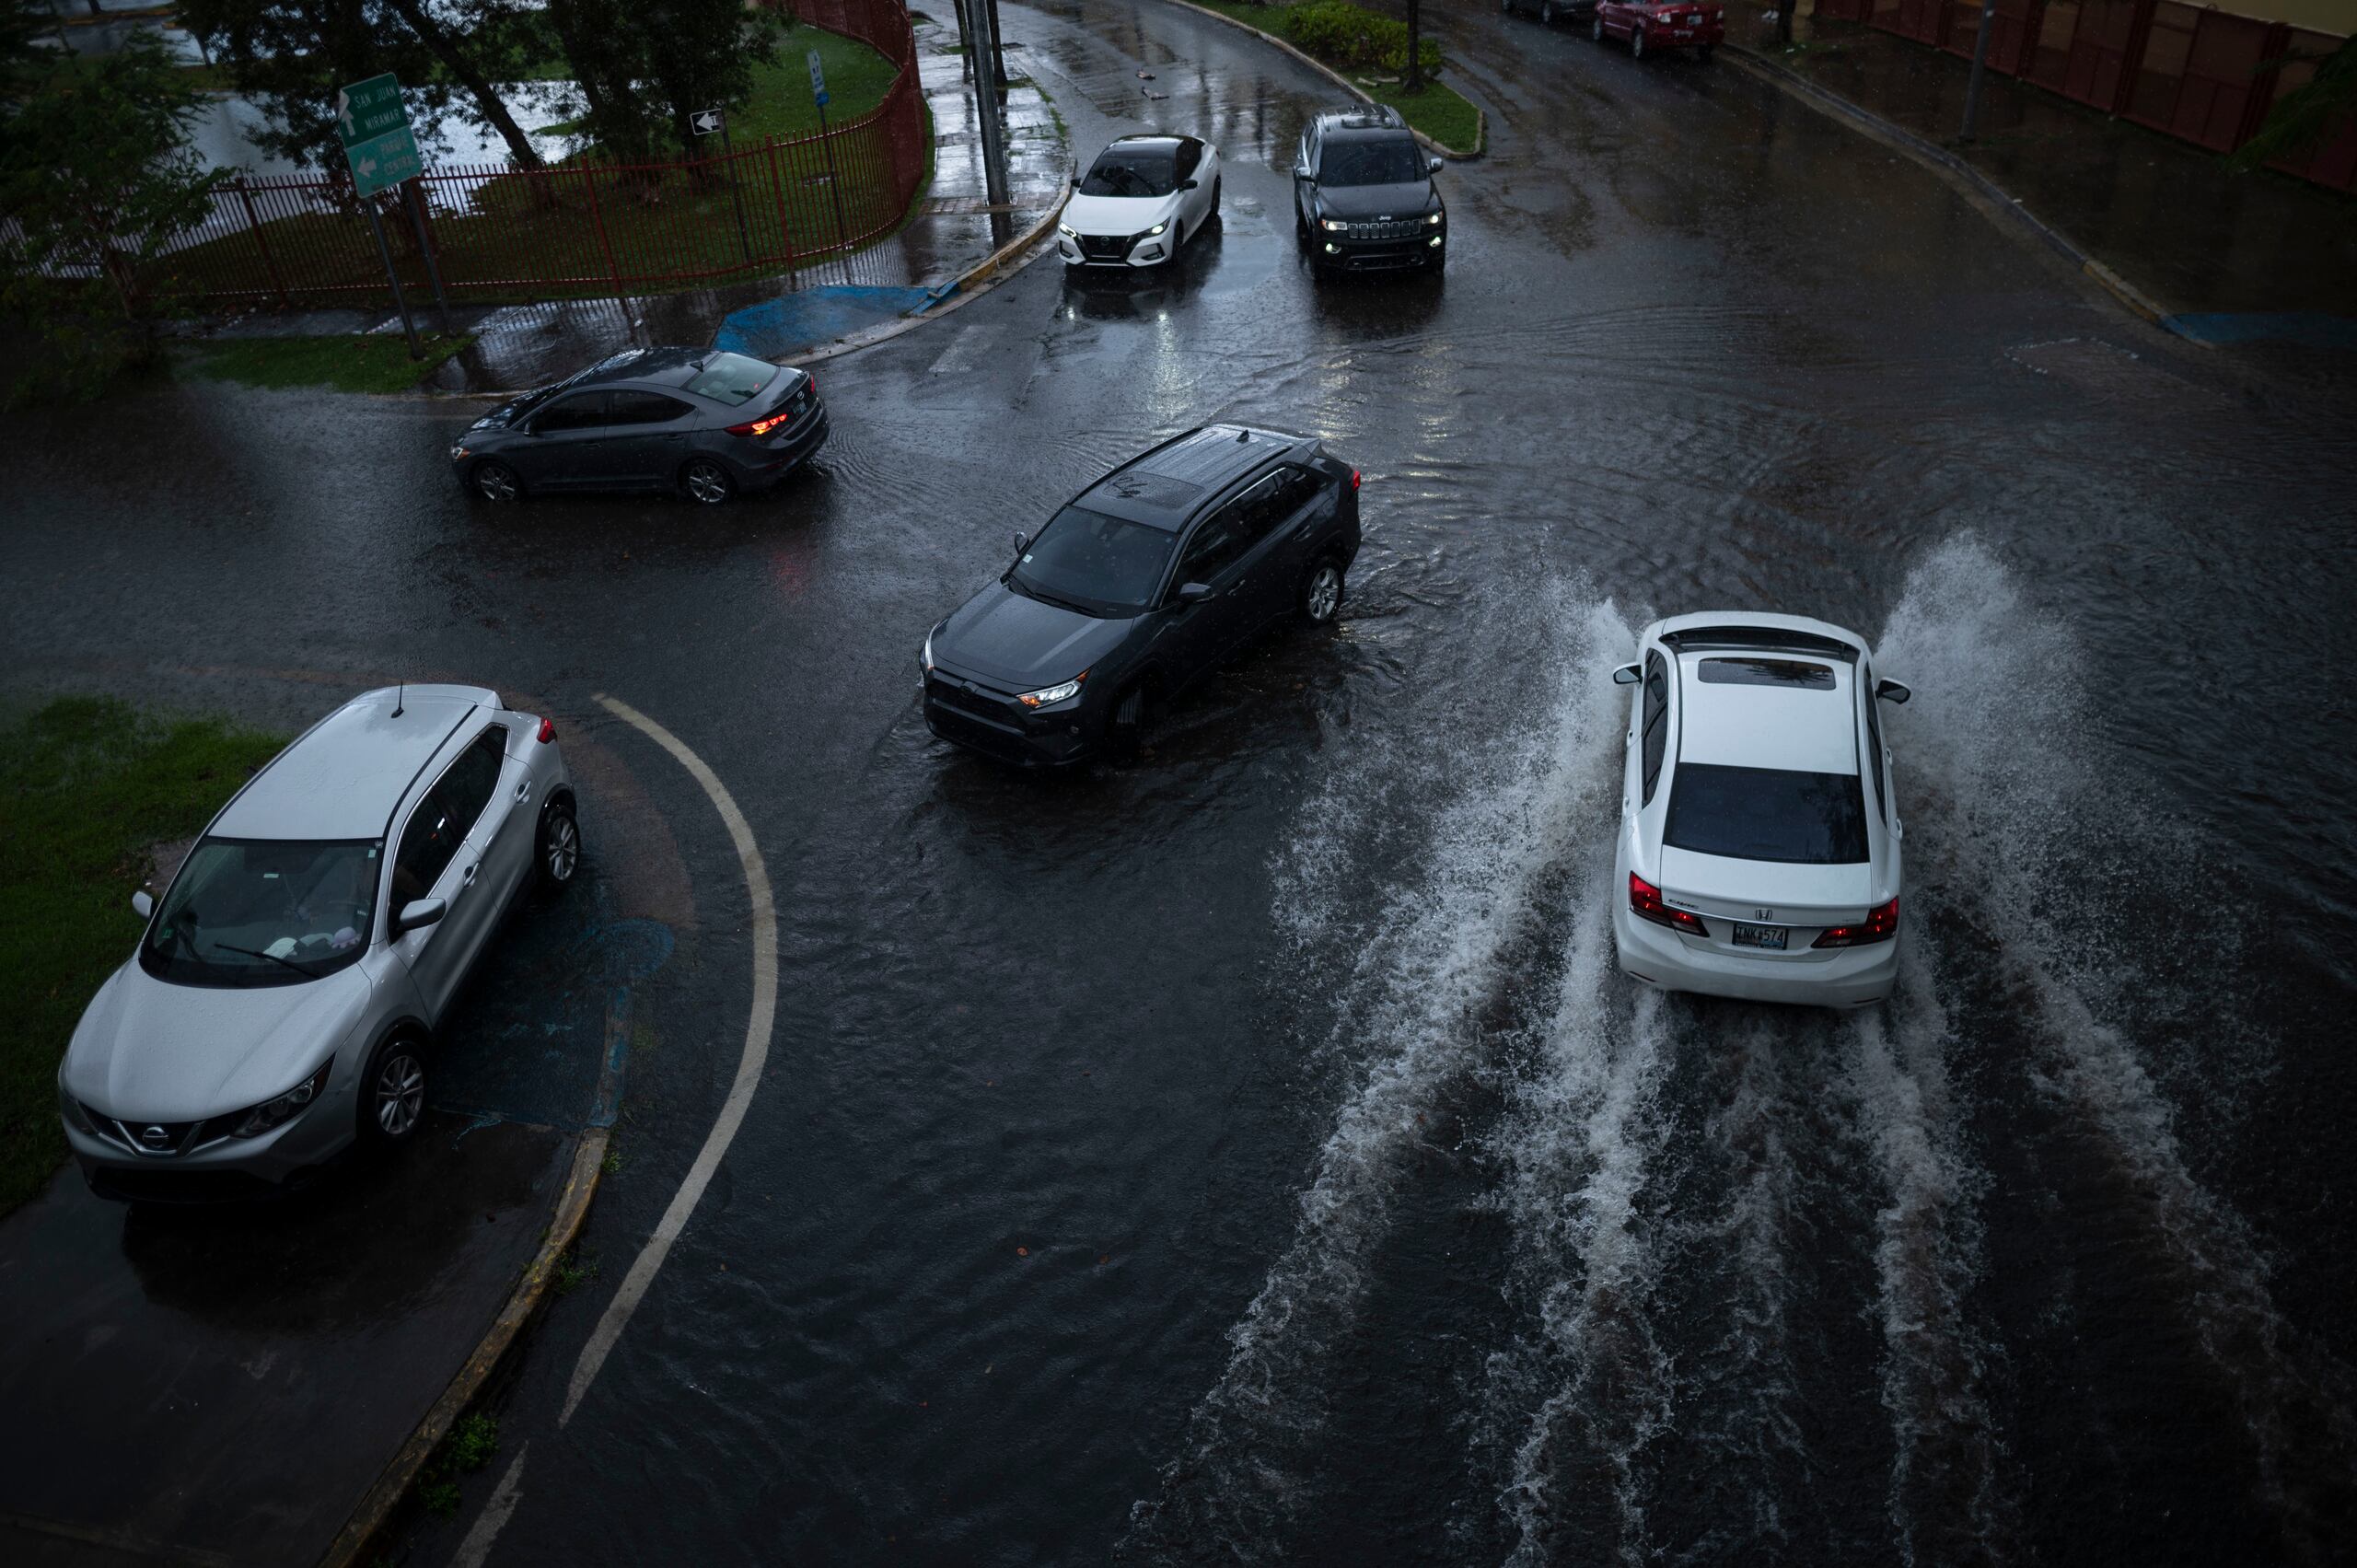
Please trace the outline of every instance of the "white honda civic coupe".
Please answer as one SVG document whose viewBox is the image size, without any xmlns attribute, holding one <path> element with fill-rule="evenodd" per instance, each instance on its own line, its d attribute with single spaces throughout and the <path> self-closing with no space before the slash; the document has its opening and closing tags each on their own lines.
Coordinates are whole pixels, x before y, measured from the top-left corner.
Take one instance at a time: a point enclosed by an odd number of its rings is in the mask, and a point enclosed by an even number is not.
<svg viewBox="0 0 2357 1568">
<path fill-rule="evenodd" d="M 1186 243 L 1219 216 L 1222 171 L 1217 148 L 1197 138 L 1155 133 L 1119 137 L 1100 153 L 1066 206 L 1059 225 L 1059 253 L 1068 266 L 1146 267 L 1176 262 Z"/>
<path fill-rule="evenodd" d="M 1654 621 L 1639 636 L 1639 661 L 1613 670 L 1615 682 L 1633 686 L 1612 899 L 1619 963 L 1631 978 L 1658 988 L 1763 1001 L 1861 1007 L 1887 998 L 1898 971 L 1902 833 L 1878 706 L 1908 701 L 1907 687 L 1874 677 L 1870 649 L 1856 633 L 1814 619 L 1765 613 L 1704 612 Z"/>
</svg>

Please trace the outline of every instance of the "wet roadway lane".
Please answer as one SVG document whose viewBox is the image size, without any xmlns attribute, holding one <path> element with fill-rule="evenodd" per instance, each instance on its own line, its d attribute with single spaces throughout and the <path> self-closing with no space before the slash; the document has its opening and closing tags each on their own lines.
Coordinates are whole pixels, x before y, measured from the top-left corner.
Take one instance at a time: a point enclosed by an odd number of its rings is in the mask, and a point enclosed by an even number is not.
<svg viewBox="0 0 2357 1568">
<path fill-rule="evenodd" d="M 925 329 L 819 369 L 836 432 L 822 465 L 774 497 L 708 516 L 668 502 L 562 501 L 485 514 L 454 494 L 440 453 L 464 416 L 416 403 L 167 388 L 109 417 L 14 420 L 0 554 L 12 685 L 105 685 L 234 704 L 243 670 L 424 668 L 541 691 L 567 716 L 610 691 L 682 735 L 745 806 L 778 889 L 785 966 L 776 1047 L 748 1127 L 576 1420 L 553 1425 L 575 1354 L 726 1093 L 743 1013 L 691 1019 L 634 1083 L 630 1160 L 589 1221 L 600 1283 L 555 1303 L 506 1399 L 504 1432 L 531 1460 L 492 1560 L 856 1562 L 1916 1560 L 2325 1560 L 2351 1529 L 2352 1207 L 2338 1158 L 2353 1078 L 2330 1027 L 2351 985 L 2347 539 L 2357 455 L 2346 391 L 2285 391 L 2178 353 L 1922 173 L 1720 64 L 1644 61 L 1482 9 L 1445 12 L 1466 84 L 1492 110 L 1493 156 L 1444 175 L 1456 239 L 1447 280 L 1312 288 L 1293 252 L 1283 167 L 1320 82 L 1237 31 L 1153 0 L 1001 8 L 1081 147 L 1147 124 L 1201 130 L 1226 156 L 1226 220 L 1174 277 L 1071 285 L 1048 263 Z M 1814 612 L 1866 630 L 1918 699 L 1890 723 L 1910 839 L 1909 982 L 1886 1018 L 1847 1021 L 1631 995 L 1599 926 L 1621 722 L 1603 674 L 1648 616 L 1717 603 Z M 1178 710 L 1138 766 L 1038 781 L 950 753 L 927 737 L 913 698 L 923 630 L 1003 563 L 1007 540 L 1110 464 L 1181 428 L 1230 416 L 1315 432 L 1366 472 L 1367 540 L 1336 633 L 1274 635 Z M 651 758 L 697 883 L 705 970 L 742 963 L 742 901 L 709 808 Z M 417 1560 L 447 1560 L 492 1487 L 483 1477 L 459 1521 L 419 1527 Z M 2319 655 L 2254 681 L 2270 646 Z"/>
</svg>

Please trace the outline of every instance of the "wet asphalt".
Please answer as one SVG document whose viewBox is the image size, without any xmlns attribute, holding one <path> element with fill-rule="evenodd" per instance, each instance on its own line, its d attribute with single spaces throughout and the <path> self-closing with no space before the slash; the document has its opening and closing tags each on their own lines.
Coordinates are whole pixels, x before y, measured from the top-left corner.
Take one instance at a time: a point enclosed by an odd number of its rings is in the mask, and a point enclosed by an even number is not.
<svg viewBox="0 0 2357 1568">
<path fill-rule="evenodd" d="M 1469 6 L 1438 10 L 1494 150 L 1443 176 L 1456 240 L 1446 280 L 1312 285 L 1293 251 L 1284 166 L 1325 84 L 1235 29 L 1152 0 L 1001 8 L 1080 147 L 1149 124 L 1205 134 L 1226 157 L 1226 218 L 1173 276 L 1067 283 L 1050 261 L 938 322 L 819 370 L 836 431 L 821 462 L 773 497 L 712 514 L 646 499 L 470 507 L 442 459 L 464 407 L 180 386 L 105 412 L 12 419 L 0 651 L 18 691 L 96 685 L 286 721 L 337 677 L 401 669 L 526 689 L 627 766 L 668 818 L 700 937 L 645 990 L 621 1147 L 585 1237 L 598 1279 L 553 1304 L 501 1400 L 504 1443 L 531 1456 L 488 1561 L 1362 1562 L 2330 1560 L 2357 1509 L 2346 1005 L 2351 981 L 2351 382 L 2333 362 L 2191 358 L 1932 179 L 1721 63 L 1645 60 Z M 1715 605 L 1800 610 L 1862 629 L 1918 697 L 1891 721 L 1912 899 L 1906 984 L 1886 1016 L 1861 1020 L 1632 995 L 1601 933 L 1621 723 L 1606 675 L 1646 618 Z M 1111 464 L 1181 428 L 1232 416 L 1316 433 L 1365 472 L 1366 541 L 1334 632 L 1276 633 L 1175 712 L 1139 763 L 1048 780 L 1014 774 L 933 742 L 916 708 L 915 649 L 927 625 L 1003 566 L 1008 540 Z M 744 806 L 777 890 L 784 967 L 776 1044 L 747 1127 L 577 1416 L 555 1424 L 575 1355 L 712 1123 L 745 1029 L 745 897 L 721 826 L 677 766 L 591 703 L 619 695 L 692 745 Z M 413 1524 L 411 1561 L 451 1561 L 493 1489 L 495 1464 L 454 1521 Z"/>
</svg>

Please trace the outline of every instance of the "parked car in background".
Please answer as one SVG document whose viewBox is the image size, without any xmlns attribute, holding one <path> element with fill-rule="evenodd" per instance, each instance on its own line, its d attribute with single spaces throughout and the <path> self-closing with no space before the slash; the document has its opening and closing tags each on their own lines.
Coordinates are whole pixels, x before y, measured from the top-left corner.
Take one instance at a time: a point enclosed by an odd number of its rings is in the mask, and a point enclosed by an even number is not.
<svg viewBox="0 0 2357 1568">
<path fill-rule="evenodd" d="M 1777 614 L 1707 612 L 1653 622 L 1639 635 L 1639 661 L 1614 670 L 1614 680 L 1632 687 L 1612 911 L 1619 962 L 1631 978 L 1659 988 L 1758 1000 L 1854 1006 L 1886 999 L 1898 976 L 1902 832 L 1879 703 L 1907 702 L 1908 688 L 1875 678 L 1869 648 L 1855 633 L 1817 620 Z"/>
<path fill-rule="evenodd" d="M 79 1021 L 57 1075 L 60 1109 L 71 1150 L 96 1192 L 122 1200 L 176 1201 L 261 1194 L 301 1179 L 352 1145 L 396 1146 L 413 1137 L 424 1106 L 437 1030 L 505 915 L 528 888 L 568 886 L 582 854 L 574 794 L 551 721 L 506 709 L 495 692 L 468 686 L 422 685 L 369 691 L 321 720 L 247 783 L 203 830 L 157 903 L 142 891 L 132 901 L 148 923 L 134 955 L 102 985 Z"/>
<path fill-rule="evenodd" d="M 1134 748 L 1157 706 L 1178 695 L 1272 621 L 1292 613 L 1313 626 L 1331 621 L 1342 602 L 1345 575 L 1360 546 L 1358 473 L 1311 439 L 1264 429 L 1220 424 L 1182 436 L 1115 470 L 1063 507 L 1033 537 L 1016 535 L 1016 559 L 1003 575 L 931 630 L 920 653 L 925 721 L 938 737 L 1017 764 L 1059 764 Z"/>
<path fill-rule="evenodd" d="M 1703 61 L 1724 37 L 1724 8 L 1721 4 L 1699 4 L 1689 0 L 1596 0 L 1590 34 L 1599 43 L 1608 37 L 1626 40 L 1634 58 L 1669 49 L 1690 49 Z"/>
<path fill-rule="evenodd" d="M 1101 152 L 1078 184 L 1059 222 L 1059 253 L 1068 266 L 1144 267 L 1175 263 L 1188 240 L 1218 218 L 1221 202 L 1221 166 L 1217 148 L 1193 136 L 1154 134 L 1120 136 Z"/>
<path fill-rule="evenodd" d="M 449 451 L 454 471 L 470 494 L 485 501 L 505 504 L 528 494 L 568 491 L 673 491 L 706 505 L 773 485 L 823 447 L 830 427 L 812 374 L 723 350 L 675 348 L 632 349 L 496 408 L 471 424 Z"/>
<path fill-rule="evenodd" d="M 1535 15 L 1543 26 L 1551 26 L 1559 19 L 1579 20 L 1592 17 L 1596 7 L 1597 0 L 1501 0 L 1501 10 L 1509 14 L 1520 10 Z"/>
<path fill-rule="evenodd" d="M 1442 159 L 1428 157 L 1397 110 L 1387 106 L 1364 106 L 1316 115 L 1301 137 L 1294 170 L 1297 239 L 1318 272 L 1411 269 L 1439 271 L 1446 266 L 1447 236 L 1446 207 L 1431 177 L 1442 168 Z"/>
</svg>

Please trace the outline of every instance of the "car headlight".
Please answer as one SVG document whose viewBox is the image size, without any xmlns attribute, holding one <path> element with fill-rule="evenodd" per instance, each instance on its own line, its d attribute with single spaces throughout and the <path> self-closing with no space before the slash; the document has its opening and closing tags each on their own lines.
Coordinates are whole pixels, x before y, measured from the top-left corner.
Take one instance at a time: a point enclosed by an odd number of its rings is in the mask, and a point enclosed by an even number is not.
<svg viewBox="0 0 2357 1568">
<path fill-rule="evenodd" d="M 1350 225 L 1344 220 L 1329 219 L 1320 219 L 1322 228 L 1330 232 L 1347 232 Z"/>
<path fill-rule="evenodd" d="M 1034 691 L 1019 694 L 1018 701 L 1028 708 L 1037 708 L 1062 702 L 1078 694 L 1088 673 L 1084 671 L 1069 680 Z"/>
<path fill-rule="evenodd" d="M 95 1134 L 96 1131 L 82 1105 L 66 1088 L 62 1072 L 57 1081 L 57 1092 L 59 1107 L 62 1117 L 70 1126 L 87 1134 Z"/>
<path fill-rule="evenodd" d="M 451 447 L 450 453 L 450 459 L 454 461 L 461 460 L 469 456 L 469 448 L 460 444 Z"/>
<path fill-rule="evenodd" d="M 932 634 L 930 631 L 925 637 L 921 654 L 921 660 L 923 669 L 929 673 L 935 669 L 935 663 L 932 652 Z"/>
<path fill-rule="evenodd" d="M 1149 238 L 1161 235 L 1166 231 L 1168 226 L 1167 220 L 1155 224 L 1144 232 L 1144 237 Z"/>
<path fill-rule="evenodd" d="M 1068 224 L 1060 222 L 1058 226 L 1059 232 L 1064 236 L 1076 239 L 1080 238 L 1077 230 Z"/>
<path fill-rule="evenodd" d="M 1431 225 L 1436 226 L 1442 224 L 1444 216 L 1443 212 L 1435 211 L 1428 215 L 1427 222 Z"/>
<path fill-rule="evenodd" d="M 296 1117 L 322 1093 L 333 1063 L 331 1057 L 313 1074 L 286 1092 L 249 1109 L 238 1120 L 232 1136 L 250 1138 L 273 1130 Z"/>
</svg>

